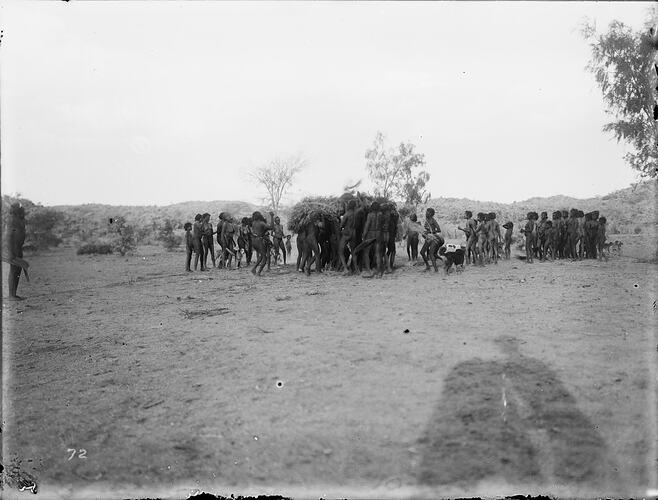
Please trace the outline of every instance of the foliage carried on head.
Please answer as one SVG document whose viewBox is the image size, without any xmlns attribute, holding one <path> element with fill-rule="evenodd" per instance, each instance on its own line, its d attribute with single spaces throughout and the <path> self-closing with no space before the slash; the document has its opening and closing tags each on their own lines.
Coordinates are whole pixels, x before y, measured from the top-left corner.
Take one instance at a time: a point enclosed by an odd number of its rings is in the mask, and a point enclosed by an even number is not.
<svg viewBox="0 0 658 500">
<path fill-rule="evenodd" d="M 304 226 L 310 222 L 322 219 L 326 220 L 337 219 L 342 210 L 342 206 L 343 200 L 336 197 L 307 197 L 292 207 L 287 226 L 289 230 L 296 232 L 300 232 Z"/>
</svg>

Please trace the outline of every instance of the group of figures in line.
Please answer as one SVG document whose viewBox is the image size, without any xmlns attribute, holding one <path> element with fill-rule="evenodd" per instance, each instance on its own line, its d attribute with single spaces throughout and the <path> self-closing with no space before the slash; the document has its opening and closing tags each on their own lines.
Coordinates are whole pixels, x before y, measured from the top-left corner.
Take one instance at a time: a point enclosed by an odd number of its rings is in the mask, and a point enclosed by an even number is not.
<svg viewBox="0 0 658 500">
<path fill-rule="evenodd" d="M 577 209 L 561 210 L 552 212 L 552 220 L 549 220 L 547 212 L 541 212 L 541 218 L 534 212 L 528 212 L 527 221 L 522 231 L 525 237 L 526 262 L 532 263 L 536 256 L 539 260 L 552 259 L 565 259 L 580 260 L 584 258 L 591 259 L 606 259 L 611 243 L 606 242 L 606 218 L 600 215 L 598 210 L 587 213 Z"/>
<path fill-rule="evenodd" d="M 541 217 L 535 212 L 528 212 L 525 226 L 519 230 L 525 238 L 526 262 L 532 264 L 535 258 L 542 260 L 565 259 L 579 260 L 584 258 L 601 259 L 607 258 L 606 252 L 613 243 L 606 242 L 606 217 L 599 217 L 599 211 L 586 213 L 577 209 L 553 211 L 550 221 L 547 212 L 541 212 Z M 495 213 L 478 213 L 475 220 L 470 211 L 465 211 L 466 227 L 457 228 L 466 234 L 466 261 L 473 264 L 496 263 L 501 253 L 506 259 L 510 258 L 514 224 L 511 220 L 501 225 L 505 230 L 503 236 Z M 620 242 L 615 243 L 620 246 Z"/>
</svg>

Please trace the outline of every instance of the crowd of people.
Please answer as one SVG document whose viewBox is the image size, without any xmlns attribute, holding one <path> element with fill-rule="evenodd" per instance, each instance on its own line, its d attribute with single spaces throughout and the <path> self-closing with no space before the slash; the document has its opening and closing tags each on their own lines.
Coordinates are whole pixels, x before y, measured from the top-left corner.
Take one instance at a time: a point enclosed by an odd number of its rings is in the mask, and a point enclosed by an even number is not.
<svg viewBox="0 0 658 500">
<path fill-rule="evenodd" d="M 470 210 L 464 213 L 464 227 L 457 228 L 465 234 L 465 244 L 448 243 L 443 236 L 433 208 L 426 209 L 424 224 L 419 223 L 416 213 L 412 213 L 402 222 L 394 202 L 358 196 L 342 201 L 337 213 L 311 212 L 297 231 L 297 269 L 310 275 L 312 264 L 318 274 L 325 269 L 341 270 L 346 274 L 360 274 L 367 277 L 377 277 L 393 272 L 398 241 L 405 241 L 408 260 L 415 264 L 420 254 L 426 269 L 438 271 L 438 261 L 442 261 L 446 274 L 452 270 L 463 271 L 464 264 L 483 265 L 497 263 L 500 258 L 510 259 L 513 239 L 514 223 L 510 221 L 500 225 L 494 212 L 473 214 Z M 230 268 L 253 264 L 252 273 L 258 275 L 281 258 L 285 266 L 292 253 L 291 234 L 286 234 L 280 218 L 270 211 L 265 215 L 257 211 L 250 216 L 237 220 L 225 211 L 219 214 L 216 230 L 208 213 L 196 214 L 193 223 L 185 222 L 186 271 L 192 271 L 192 258 L 194 254 L 194 270 L 207 271 L 209 256 L 213 267 Z M 547 212 L 529 212 L 521 230 L 526 262 L 560 259 L 606 259 L 612 244 L 620 251 L 622 242 L 606 242 L 607 220 L 596 211 L 586 213 L 577 209 L 553 211 L 550 220 Z M 27 275 L 29 264 L 22 258 L 25 238 L 25 211 L 18 203 L 10 207 L 4 240 L 3 260 L 9 264 L 9 299 L 22 300 L 16 292 L 21 274 Z M 219 246 L 219 253 L 215 252 L 215 239 Z"/>
<path fill-rule="evenodd" d="M 514 223 L 510 221 L 500 225 L 494 212 L 473 214 L 470 210 L 464 213 L 464 227 L 457 228 L 465 234 L 465 244 L 448 243 L 443 236 L 433 208 L 426 209 L 423 225 L 419 222 L 416 214 L 412 213 L 402 221 L 395 204 L 389 201 L 357 196 L 343 201 L 336 214 L 324 212 L 310 213 L 297 232 L 297 269 L 310 275 L 312 264 L 318 274 L 325 269 L 341 270 L 346 274 L 360 274 L 367 277 L 379 277 L 394 270 L 397 242 L 405 241 L 408 260 L 416 264 L 419 254 L 425 265 L 425 270 L 439 270 L 438 262 L 442 261 L 446 274 L 452 270 L 463 271 L 464 264 L 483 265 L 497 263 L 500 258 L 510 259 L 513 239 Z M 265 215 L 257 211 L 250 216 L 237 220 L 225 211 L 219 214 L 216 230 L 208 213 L 196 214 L 193 223 L 185 223 L 186 271 L 192 271 L 192 256 L 194 256 L 194 270 L 207 271 L 209 256 L 213 267 L 229 269 L 253 264 L 252 273 L 258 275 L 281 259 L 285 266 L 292 253 L 291 234 L 286 234 L 280 218 L 270 211 Z M 562 259 L 606 259 L 612 244 L 620 251 L 621 242 L 606 242 L 607 220 L 596 211 L 586 213 L 577 209 L 553 211 L 550 220 L 547 212 L 529 212 L 521 231 L 526 262 Z M 25 211 L 18 203 L 10 207 L 3 260 L 10 264 L 8 279 L 10 299 L 20 300 L 17 290 L 21 273 L 26 275 L 29 265 L 23 258 L 23 246 L 25 239 Z M 220 250 L 215 252 L 215 240 Z"/>
<path fill-rule="evenodd" d="M 433 208 L 426 209 L 423 225 L 414 212 L 402 221 L 394 203 L 355 198 L 346 201 L 336 216 L 324 215 L 310 216 L 297 233 L 297 270 L 309 274 L 314 263 L 316 272 L 332 269 L 348 274 L 359 274 L 369 277 L 379 277 L 394 270 L 397 241 L 405 241 L 408 260 L 415 264 L 421 256 L 427 270 L 438 271 L 440 261 L 445 272 L 462 271 L 465 264 L 482 266 L 510 258 L 515 224 L 509 220 L 500 225 L 494 212 L 473 214 L 470 210 L 464 213 L 464 225 L 457 228 L 465 234 L 465 244 L 446 243 Z M 286 234 L 279 218 L 269 211 L 267 218 L 257 210 L 249 217 L 243 217 L 238 221 L 224 212 L 220 213 L 216 231 L 210 221 L 210 214 L 197 214 L 194 223 L 186 223 L 186 270 L 191 272 L 191 260 L 194 253 L 194 269 L 207 270 L 209 255 L 214 267 L 241 267 L 243 258 L 247 266 L 255 262 L 251 272 L 259 276 L 265 267 L 278 262 L 281 255 L 284 266 L 292 253 L 291 234 Z M 526 262 L 560 259 L 607 259 L 606 218 L 600 217 L 598 211 L 586 213 L 577 209 L 554 211 L 550 220 L 547 212 L 529 212 L 520 231 Z M 214 235 L 221 251 L 216 259 L 214 244 Z"/>
<path fill-rule="evenodd" d="M 186 256 L 185 271 L 192 271 L 192 258 L 194 254 L 194 269 L 204 271 L 208 269 L 208 257 L 210 257 L 213 267 L 226 268 L 241 267 L 244 256 L 246 265 L 251 264 L 254 251 L 256 254 L 256 264 L 253 270 L 254 274 L 261 272 L 265 264 L 270 265 L 272 251 L 276 263 L 281 255 L 285 266 L 292 250 L 291 245 L 291 235 L 285 235 L 284 230 L 279 217 L 270 212 L 270 222 L 259 212 L 254 212 L 251 217 L 243 217 L 239 222 L 233 217 L 223 211 L 218 217 L 217 229 L 214 229 L 210 213 L 196 214 L 194 223 L 184 223 L 185 235 Z M 216 256 L 214 243 L 215 238 L 219 246 L 219 251 Z"/>
</svg>

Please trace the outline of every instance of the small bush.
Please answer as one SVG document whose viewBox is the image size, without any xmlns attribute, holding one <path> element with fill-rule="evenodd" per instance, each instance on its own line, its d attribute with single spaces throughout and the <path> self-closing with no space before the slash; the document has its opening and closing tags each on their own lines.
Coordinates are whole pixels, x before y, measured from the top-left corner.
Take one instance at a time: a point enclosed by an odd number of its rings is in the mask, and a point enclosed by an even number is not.
<svg viewBox="0 0 658 500">
<path fill-rule="evenodd" d="M 113 250 L 115 250 L 122 256 L 132 252 L 137 248 L 135 237 L 135 230 L 133 226 L 126 223 L 125 217 L 118 217 L 115 219 L 110 219 L 110 233 L 114 233 L 113 246 Z"/>
<path fill-rule="evenodd" d="M 640 234 L 642 231 L 642 229 L 638 226 L 636 226 L 633 231 L 635 235 L 636 234 Z"/>
<path fill-rule="evenodd" d="M 102 254 L 100 255 L 108 254 L 112 254 L 113 252 L 112 246 L 108 244 L 97 244 L 92 243 L 81 246 L 77 251 L 77 255 L 83 255 Z"/>
<path fill-rule="evenodd" d="M 163 226 L 159 230 L 157 239 L 162 242 L 164 248 L 168 251 L 172 251 L 180 246 L 182 242 L 182 236 L 174 234 L 175 221 L 170 219 L 166 219 Z"/>
</svg>

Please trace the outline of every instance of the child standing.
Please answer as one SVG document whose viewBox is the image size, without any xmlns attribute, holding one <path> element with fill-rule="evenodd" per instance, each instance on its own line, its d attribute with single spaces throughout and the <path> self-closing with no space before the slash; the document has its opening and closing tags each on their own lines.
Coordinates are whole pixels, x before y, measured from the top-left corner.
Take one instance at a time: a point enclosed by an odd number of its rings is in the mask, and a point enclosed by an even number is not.
<svg viewBox="0 0 658 500">
<path fill-rule="evenodd" d="M 196 271 L 199 261 L 201 256 L 201 271 L 206 271 L 205 265 L 203 260 L 202 233 L 202 214 L 196 214 L 194 223 L 192 227 L 192 242 L 195 254 L 195 260 L 194 267 Z"/>
<path fill-rule="evenodd" d="M 184 224 L 185 234 L 186 259 L 186 266 L 185 271 L 192 272 L 190 267 L 192 254 L 194 250 L 194 246 L 192 232 L 192 224 L 188 222 Z"/>
<path fill-rule="evenodd" d="M 535 239 L 535 213 L 530 211 L 527 215 L 527 221 L 524 228 L 520 231 L 525 235 L 526 263 L 533 263 L 533 259 Z"/>
</svg>

